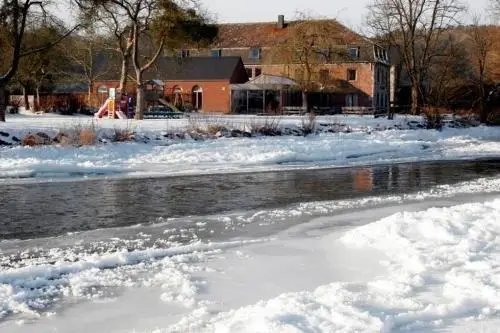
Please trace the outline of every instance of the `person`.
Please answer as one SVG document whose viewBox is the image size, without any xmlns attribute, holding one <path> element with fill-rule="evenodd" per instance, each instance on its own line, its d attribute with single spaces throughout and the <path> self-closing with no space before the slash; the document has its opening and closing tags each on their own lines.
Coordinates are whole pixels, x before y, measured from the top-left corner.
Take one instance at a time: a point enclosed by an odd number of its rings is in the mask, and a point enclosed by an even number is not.
<svg viewBox="0 0 500 333">
<path fill-rule="evenodd" d="M 135 113 L 134 106 L 135 102 L 132 96 L 128 96 L 128 105 L 127 116 L 129 119 L 133 119 L 135 117 Z"/>
<path fill-rule="evenodd" d="M 122 93 L 120 97 L 120 101 L 119 108 L 122 113 L 128 116 L 128 97 L 126 93 Z"/>
</svg>

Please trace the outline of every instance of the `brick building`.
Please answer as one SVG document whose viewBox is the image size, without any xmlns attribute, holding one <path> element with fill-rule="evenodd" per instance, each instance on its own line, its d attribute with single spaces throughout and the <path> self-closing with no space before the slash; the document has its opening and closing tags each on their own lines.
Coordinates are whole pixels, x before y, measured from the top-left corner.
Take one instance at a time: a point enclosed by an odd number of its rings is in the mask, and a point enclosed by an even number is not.
<svg viewBox="0 0 500 333">
<path fill-rule="evenodd" d="M 149 105 L 157 104 L 159 99 L 164 99 L 180 108 L 206 112 L 229 113 L 231 109 L 231 85 L 244 83 L 248 81 L 248 76 L 241 58 L 234 57 L 192 57 L 188 58 L 168 57 L 161 57 L 155 66 L 145 73 L 144 77 L 148 82 L 148 92 L 146 98 Z M 119 84 L 119 80 L 107 80 L 95 82 L 95 93 L 101 96 L 103 100 L 107 98 L 107 91 L 111 88 L 116 88 Z M 133 94 L 135 88 L 133 84 L 127 84 L 128 93 Z"/>
<path fill-rule="evenodd" d="M 308 25 L 328 25 L 331 31 L 328 35 L 328 45 L 323 44 L 316 54 L 329 53 L 323 60 L 314 62 L 313 87 L 307 87 L 310 103 L 326 103 L 330 106 L 343 107 L 368 107 L 386 111 L 389 105 L 390 83 L 390 67 L 388 55 L 386 49 L 366 38 L 357 34 L 334 20 L 310 20 L 285 22 L 284 16 L 280 15 L 277 22 L 224 24 L 219 25 L 219 36 L 210 49 L 188 49 L 178 50 L 176 56 L 183 58 L 206 56 L 214 57 L 237 56 L 241 57 L 248 74 L 251 79 L 263 74 L 286 76 L 299 82 L 303 80 L 303 64 L 297 59 L 285 62 L 281 59 L 276 59 L 273 55 L 276 51 L 277 45 L 281 45 L 297 34 Z M 315 98 L 319 95 L 327 95 L 328 98 Z"/>
</svg>

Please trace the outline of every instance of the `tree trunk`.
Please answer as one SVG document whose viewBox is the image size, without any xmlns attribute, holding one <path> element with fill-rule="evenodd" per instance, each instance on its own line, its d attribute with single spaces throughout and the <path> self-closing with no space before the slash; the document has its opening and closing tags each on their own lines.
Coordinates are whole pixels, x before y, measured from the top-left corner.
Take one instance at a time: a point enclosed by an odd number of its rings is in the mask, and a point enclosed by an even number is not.
<svg viewBox="0 0 500 333">
<path fill-rule="evenodd" d="M 1 83 L 0 84 L 0 122 L 5 122 L 5 116 L 7 104 L 7 96 L 6 85 Z"/>
<path fill-rule="evenodd" d="M 486 98 L 485 93 L 485 87 L 483 82 L 480 82 L 479 87 L 479 95 L 480 119 L 481 123 L 485 124 L 488 120 L 488 111 L 486 107 L 485 98 Z"/>
<path fill-rule="evenodd" d="M 144 111 L 145 107 L 145 97 L 146 91 L 145 86 L 142 81 L 142 74 L 137 76 L 137 90 L 136 102 L 135 119 L 138 120 L 142 120 L 143 118 Z"/>
<path fill-rule="evenodd" d="M 88 93 L 87 100 L 88 98 L 87 105 L 88 107 L 92 107 L 92 96 L 94 88 L 94 83 L 92 82 L 88 82 Z"/>
<path fill-rule="evenodd" d="M 420 109 L 419 90 L 418 86 L 415 84 L 413 84 L 411 88 L 411 111 L 413 115 L 416 115 L 420 113 Z"/>
<path fill-rule="evenodd" d="M 126 56 L 122 58 L 122 64 L 121 71 L 120 84 L 118 89 L 121 94 L 126 93 L 127 90 L 126 90 L 128 75 L 127 77 L 128 72 L 129 60 L 128 56 Z"/>
<path fill-rule="evenodd" d="M 36 102 L 34 103 L 35 105 L 35 110 L 34 110 L 35 112 L 40 111 L 40 90 L 39 86 L 36 86 Z"/>
<path fill-rule="evenodd" d="M 24 105 L 27 112 L 30 109 L 29 100 L 26 90 L 26 87 L 24 86 L 22 86 L 23 93 L 23 97 Z"/>
<path fill-rule="evenodd" d="M 302 92 L 302 107 L 305 111 L 306 114 L 308 112 L 308 108 L 307 93 L 304 89 Z"/>
</svg>

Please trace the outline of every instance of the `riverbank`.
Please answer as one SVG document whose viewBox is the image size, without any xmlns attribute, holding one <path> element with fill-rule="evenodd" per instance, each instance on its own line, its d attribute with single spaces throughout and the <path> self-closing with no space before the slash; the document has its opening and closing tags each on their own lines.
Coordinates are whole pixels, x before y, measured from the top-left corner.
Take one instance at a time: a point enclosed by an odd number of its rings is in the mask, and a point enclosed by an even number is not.
<svg viewBox="0 0 500 333">
<path fill-rule="evenodd" d="M 92 145 L 130 141 L 143 143 L 178 140 L 190 140 L 201 141 L 225 138 L 280 136 L 302 136 L 335 133 L 346 133 L 361 132 L 370 133 L 375 131 L 425 129 L 429 126 L 425 118 L 419 116 L 397 115 L 391 120 L 384 117 L 375 118 L 371 115 L 363 116 L 350 115 L 316 116 L 312 114 L 301 116 L 270 116 L 190 114 L 181 119 L 147 120 L 142 121 L 98 119 L 86 116 L 65 116 L 54 114 L 37 114 L 23 111 L 23 113 L 9 116 L 6 123 L 0 123 L 0 146 L 14 146 L 18 145 L 31 146 L 51 145 L 74 146 Z M 472 119 L 446 116 L 442 125 L 447 128 L 465 128 L 478 126 L 480 124 Z"/>
<path fill-rule="evenodd" d="M 15 147 L 0 147 L 0 179 L 23 178 L 49 179 L 78 178 L 97 176 L 145 177 L 150 176 L 204 174 L 235 172 L 248 172 L 305 168 L 318 168 L 420 161 L 457 160 L 500 156 L 500 128 L 484 127 L 476 127 L 467 129 L 421 130 L 393 130 L 370 132 L 332 133 L 303 137 L 282 136 L 276 137 L 241 138 L 224 138 L 216 140 L 197 141 L 193 140 L 168 140 L 157 142 L 153 141 L 147 144 L 135 142 L 80 147 L 76 148 L 71 146 Z"/>
</svg>

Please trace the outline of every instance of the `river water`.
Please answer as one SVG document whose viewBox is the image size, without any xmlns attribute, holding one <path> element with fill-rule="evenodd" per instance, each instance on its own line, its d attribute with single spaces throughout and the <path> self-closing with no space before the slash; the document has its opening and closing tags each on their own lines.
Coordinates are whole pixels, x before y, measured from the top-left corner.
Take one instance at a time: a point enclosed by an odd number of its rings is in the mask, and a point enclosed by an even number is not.
<svg viewBox="0 0 500 333">
<path fill-rule="evenodd" d="M 399 164 L 314 170 L 300 170 L 256 173 L 207 175 L 142 179 L 100 179 L 70 182 L 51 182 L 1 185 L 2 200 L 0 200 L 0 239 L 28 239 L 55 236 L 74 232 L 148 224 L 172 218 L 211 215 L 236 211 L 276 208 L 303 202 L 341 200 L 383 195 L 391 195 L 421 191 L 437 185 L 457 183 L 500 174 L 500 160 L 488 160 Z"/>
</svg>

